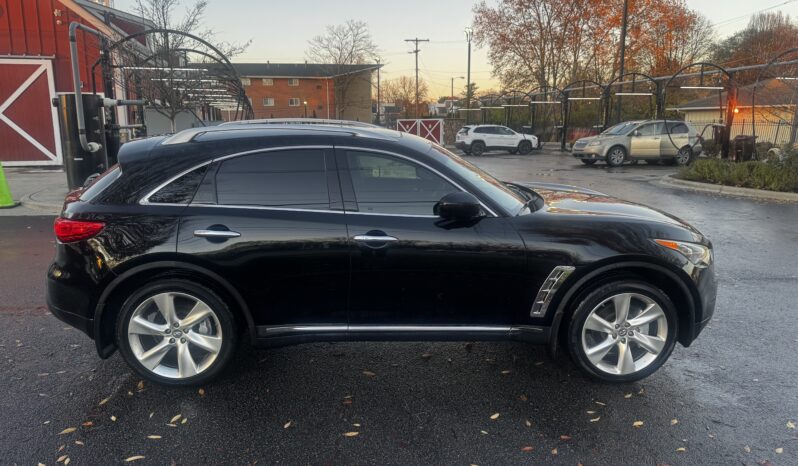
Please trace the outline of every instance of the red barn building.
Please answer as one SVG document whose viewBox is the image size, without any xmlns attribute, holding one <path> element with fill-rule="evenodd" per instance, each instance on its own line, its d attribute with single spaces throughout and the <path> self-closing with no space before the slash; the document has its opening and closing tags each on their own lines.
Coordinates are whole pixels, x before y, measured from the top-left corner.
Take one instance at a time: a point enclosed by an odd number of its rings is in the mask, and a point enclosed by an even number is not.
<svg viewBox="0 0 798 466">
<path fill-rule="evenodd" d="M 68 31 L 71 22 L 80 22 L 113 38 L 119 38 L 154 27 L 152 23 L 133 15 L 87 0 L 0 0 L 0 160 L 5 165 L 61 165 L 63 158 L 61 150 L 56 108 L 50 102 L 57 94 L 73 92 Z M 83 92 L 91 92 L 91 67 L 99 57 L 99 44 L 97 38 L 78 31 L 80 71 Z M 103 92 L 99 66 L 95 76 L 98 92 Z M 121 109 L 118 114 L 120 124 L 126 123 L 126 114 Z"/>
</svg>

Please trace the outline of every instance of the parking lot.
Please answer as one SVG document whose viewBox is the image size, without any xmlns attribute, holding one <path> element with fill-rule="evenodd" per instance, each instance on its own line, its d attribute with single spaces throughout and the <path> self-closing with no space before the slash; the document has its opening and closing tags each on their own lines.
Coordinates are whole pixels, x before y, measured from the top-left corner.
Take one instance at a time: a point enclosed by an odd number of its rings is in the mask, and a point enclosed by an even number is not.
<svg viewBox="0 0 798 466">
<path fill-rule="evenodd" d="M 118 353 L 107 360 L 98 360 L 92 340 L 50 316 L 44 305 L 43 277 L 52 252 L 52 216 L 0 216 L 0 393 L 0 464 L 122 464 L 129 460 L 135 464 L 508 464 L 659 465 L 798 464 L 798 307 L 798 204 L 740 199 L 679 190 L 659 184 L 660 178 L 676 168 L 642 164 L 608 169 L 602 163 L 589 167 L 558 151 L 536 151 L 529 155 L 489 154 L 469 159 L 502 179 L 580 185 L 677 214 L 712 238 L 715 248 L 719 289 L 715 319 L 690 348 L 677 347 L 669 362 L 649 379 L 625 386 L 596 383 L 582 376 L 563 354 L 552 362 L 544 348 L 521 343 L 320 343 L 265 350 L 242 345 L 232 368 L 218 382 L 200 389 L 170 389 L 143 383 L 128 370 Z"/>
</svg>

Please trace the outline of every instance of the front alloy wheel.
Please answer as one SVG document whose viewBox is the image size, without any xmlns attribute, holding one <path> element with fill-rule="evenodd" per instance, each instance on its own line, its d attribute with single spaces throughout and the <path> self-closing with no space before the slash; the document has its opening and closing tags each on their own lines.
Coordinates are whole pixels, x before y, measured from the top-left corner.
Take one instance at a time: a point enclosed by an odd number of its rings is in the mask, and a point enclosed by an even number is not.
<svg viewBox="0 0 798 466">
<path fill-rule="evenodd" d="M 123 355 L 129 364 L 142 375 L 156 382 L 173 385 L 188 385 L 202 383 L 214 377 L 229 359 L 235 339 L 231 313 L 216 295 L 189 282 L 170 281 L 145 288 L 125 303 L 117 331 L 117 339 Z"/>
<path fill-rule="evenodd" d="M 592 293 L 581 303 L 571 322 L 569 344 L 574 359 L 591 376 L 605 381 L 626 382 L 642 379 L 657 370 L 668 358 L 676 342 L 676 320 L 671 301 L 659 290 L 641 282 L 617 282 L 601 287 Z"/>
<path fill-rule="evenodd" d="M 675 158 L 675 163 L 679 166 L 683 166 L 687 165 L 691 162 L 692 156 L 692 150 L 688 147 L 684 147 L 679 150 Z"/>
<path fill-rule="evenodd" d="M 624 149 L 619 146 L 611 148 L 606 157 L 606 163 L 612 167 L 616 167 L 622 165 L 626 157 L 626 153 Z"/>
</svg>

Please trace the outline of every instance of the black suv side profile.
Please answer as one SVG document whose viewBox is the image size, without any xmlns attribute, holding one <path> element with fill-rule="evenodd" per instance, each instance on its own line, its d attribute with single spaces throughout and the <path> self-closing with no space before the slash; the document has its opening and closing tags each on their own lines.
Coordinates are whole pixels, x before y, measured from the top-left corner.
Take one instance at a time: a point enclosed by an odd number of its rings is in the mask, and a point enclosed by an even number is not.
<svg viewBox="0 0 798 466">
<path fill-rule="evenodd" d="M 378 128 L 324 122 L 320 124 L 230 124 L 130 142 L 121 147 L 119 163 L 83 189 L 70 193 L 55 224 L 55 259 L 47 271 L 47 304 L 54 315 L 94 338 L 99 356 L 107 359 L 117 348 L 131 368 L 149 380 L 168 385 L 204 384 L 224 370 L 241 336 L 255 345 L 284 345 L 315 341 L 350 340 L 514 340 L 547 344 L 553 353 L 562 346 L 585 373 L 602 381 L 625 382 L 649 376 L 667 360 L 677 342 L 688 347 L 713 315 L 716 291 L 711 244 L 700 232 L 673 216 L 593 191 L 561 185 L 502 182 L 443 148 L 417 137 Z"/>
</svg>

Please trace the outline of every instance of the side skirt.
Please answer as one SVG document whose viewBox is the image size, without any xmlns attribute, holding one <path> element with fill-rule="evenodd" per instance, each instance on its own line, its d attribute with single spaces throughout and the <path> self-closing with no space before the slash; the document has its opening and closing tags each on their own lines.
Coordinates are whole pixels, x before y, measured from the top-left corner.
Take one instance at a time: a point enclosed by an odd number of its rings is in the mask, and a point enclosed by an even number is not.
<svg viewBox="0 0 798 466">
<path fill-rule="evenodd" d="M 432 326 L 383 325 L 379 326 L 363 325 L 299 325 L 295 326 L 257 326 L 256 346 L 273 347 L 315 342 L 334 341 L 509 341 L 523 341 L 538 344 L 547 344 L 550 334 L 550 327 L 530 326 Z"/>
</svg>

